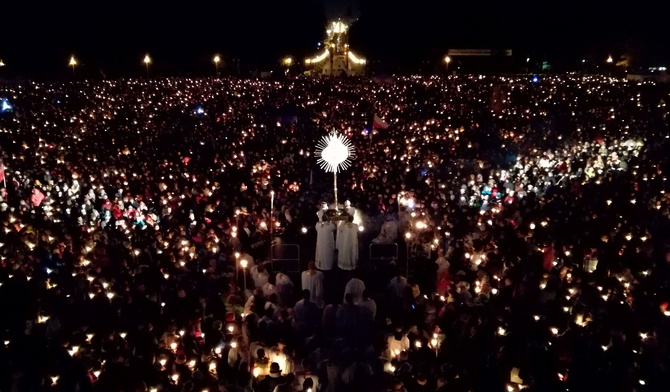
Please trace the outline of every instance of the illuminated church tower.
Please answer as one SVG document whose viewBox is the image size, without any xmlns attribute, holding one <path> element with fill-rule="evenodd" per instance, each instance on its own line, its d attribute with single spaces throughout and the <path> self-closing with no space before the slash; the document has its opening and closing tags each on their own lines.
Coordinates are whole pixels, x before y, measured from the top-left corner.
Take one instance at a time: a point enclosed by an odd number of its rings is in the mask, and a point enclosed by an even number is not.
<svg viewBox="0 0 670 392">
<path fill-rule="evenodd" d="M 348 25 L 340 19 L 331 23 L 327 30 L 327 34 L 322 46 L 323 51 L 315 56 L 305 60 L 305 65 L 309 74 L 316 76 L 322 75 L 327 76 L 339 76 L 346 75 L 350 76 L 363 75 L 365 68 L 366 60 L 357 56 L 350 50 L 348 42 Z"/>
</svg>

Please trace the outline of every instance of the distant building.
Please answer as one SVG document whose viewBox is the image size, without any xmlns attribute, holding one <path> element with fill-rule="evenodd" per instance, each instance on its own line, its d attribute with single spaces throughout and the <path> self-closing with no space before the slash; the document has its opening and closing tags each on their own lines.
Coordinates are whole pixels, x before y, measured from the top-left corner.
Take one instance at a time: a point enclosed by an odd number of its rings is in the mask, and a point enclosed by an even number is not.
<svg viewBox="0 0 670 392">
<path fill-rule="evenodd" d="M 362 75 L 365 70 L 366 60 L 357 56 L 351 51 L 348 41 L 348 25 L 340 19 L 331 23 L 328 28 L 326 37 L 321 46 L 323 51 L 311 58 L 305 60 L 306 73 L 315 76 L 351 76 Z"/>
<path fill-rule="evenodd" d="M 670 83 L 670 78 L 667 72 L 667 67 L 651 67 L 646 70 L 642 72 L 636 73 L 630 73 L 626 75 L 627 80 L 632 81 L 640 82 L 649 81 L 654 81 L 660 83 Z"/>
</svg>

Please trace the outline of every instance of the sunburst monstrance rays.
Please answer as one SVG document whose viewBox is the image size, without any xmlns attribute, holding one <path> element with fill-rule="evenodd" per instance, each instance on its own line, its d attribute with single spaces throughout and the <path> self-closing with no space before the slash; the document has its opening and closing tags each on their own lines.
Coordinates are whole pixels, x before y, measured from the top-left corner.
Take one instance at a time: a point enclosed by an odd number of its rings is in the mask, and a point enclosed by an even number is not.
<svg viewBox="0 0 670 392">
<path fill-rule="evenodd" d="M 345 170 L 350 166 L 355 150 L 353 145 L 349 139 L 345 136 L 336 132 L 333 132 L 325 136 L 317 143 L 315 154 L 318 159 L 317 163 L 318 163 L 324 171 L 336 173 Z"/>
</svg>

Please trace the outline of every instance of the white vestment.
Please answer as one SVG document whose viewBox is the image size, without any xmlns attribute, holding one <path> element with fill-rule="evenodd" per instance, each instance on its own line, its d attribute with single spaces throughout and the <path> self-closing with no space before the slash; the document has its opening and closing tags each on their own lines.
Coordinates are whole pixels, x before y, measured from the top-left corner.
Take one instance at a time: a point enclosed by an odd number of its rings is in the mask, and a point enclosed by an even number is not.
<svg viewBox="0 0 670 392">
<path fill-rule="evenodd" d="M 390 220 L 385 222 L 382 226 L 381 231 L 377 238 L 372 241 L 375 243 L 392 243 L 396 241 L 398 237 L 398 226 L 397 222 L 393 220 Z"/>
<path fill-rule="evenodd" d="M 387 336 L 387 348 L 384 354 L 387 359 L 397 358 L 401 352 L 409 350 L 410 346 L 410 342 L 406 334 L 403 334 L 401 340 L 396 340 L 393 335 Z"/>
<path fill-rule="evenodd" d="M 449 272 L 450 264 L 446 257 L 443 256 L 439 256 L 435 262 L 437 265 L 437 272 L 438 276 L 444 273 L 448 273 Z"/>
<path fill-rule="evenodd" d="M 363 292 L 365 289 L 365 285 L 363 281 L 357 278 L 351 278 L 345 287 L 345 296 L 350 293 L 352 296 L 354 304 L 360 304 L 363 300 Z"/>
<path fill-rule="evenodd" d="M 250 271 L 250 275 L 252 279 L 254 282 L 254 287 L 262 287 L 269 282 L 269 274 L 266 269 L 262 271 L 264 272 L 259 272 L 258 267 L 256 264 L 255 266 L 251 267 L 249 271 Z"/>
<path fill-rule="evenodd" d="M 333 232 L 335 231 L 336 227 L 332 222 L 321 222 L 316 224 L 317 238 L 315 261 L 316 267 L 321 270 L 330 270 L 333 268 L 335 244 Z"/>
<path fill-rule="evenodd" d="M 343 270 L 352 270 L 357 267 L 359 251 L 358 242 L 358 225 L 351 222 L 347 222 L 342 224 L 339 228 L 337 238 L 338 260 L 338 267 Z"/>
<path fill-rule="evenodd" d="M 324 280 L 324 276 L 323 272 L 316 270 L 311 274 L 309 270 L 307 271 L 303 271 L 301 276 L 302 288 L 310 291 L 310 300 L 316 304 L 318 308 L 323 308 L 324 304 L 324 286 L 323 284 Z"/>
</svg>

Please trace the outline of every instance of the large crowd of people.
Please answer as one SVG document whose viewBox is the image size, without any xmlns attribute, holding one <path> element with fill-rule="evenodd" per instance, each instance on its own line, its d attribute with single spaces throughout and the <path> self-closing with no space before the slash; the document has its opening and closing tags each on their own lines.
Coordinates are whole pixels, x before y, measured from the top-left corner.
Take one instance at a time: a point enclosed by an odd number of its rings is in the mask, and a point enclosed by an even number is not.
<svg viewBox="0 0 670 392">
<path fill-rule="evenodd" d="M 490 76 L 402 77 L 391 79 L 291 79 L 280 81 L 175 78 L 0 86 L 0 96 L 13 108 L 0 115 L 0 310 L 0 391 L 240 391 L 271 392 L 408 391 L 670 391 L 670 197 L 667 179 L 670 129 L 667 86 L 599 76 L 566 74 L 539 78 Z M 340 205 L 334 205 L 333 176 L 320 168 L 314 153 L 317 141 L 332 131 L 349 137 L 356 151 L 350 167 L 337 175 Z M 344 210 L 343 219 L 333 219 L 332 210 Z"/>
</svg>

